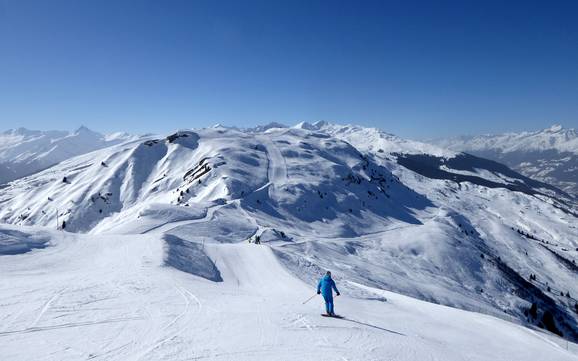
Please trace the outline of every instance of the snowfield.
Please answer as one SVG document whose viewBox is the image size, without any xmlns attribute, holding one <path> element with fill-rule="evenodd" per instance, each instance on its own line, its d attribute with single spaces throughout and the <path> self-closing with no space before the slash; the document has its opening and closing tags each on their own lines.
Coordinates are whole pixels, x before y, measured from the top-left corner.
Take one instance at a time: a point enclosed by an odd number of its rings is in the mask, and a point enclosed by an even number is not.
<svg viewBox="0 0 578 361">
<path fill-rule="evenodd" d="M 34 173 L 47 168 L 71 157 L 104 148 L 136 138 L 127 134 L 119 133 L 104 135 L 94 132 L 85 127 L 80 127 L 75 132 L 57 131 L 34 131 L 23 128 L 13 129 L 0 133 L 0 185 L 5 183 Z"/>
<path fill-rule="evenodd" d="M 575 360 L 577 347 L 573 344 L 566 351 L 566 343 L 556 337 L 489 316 L 432 304 L 385 291 L 351 284 L 366 295 L 356 299 L 345 295 L 336 299 L 336 311 L 347 318 L 341 320 L 324 318 L 319 315 L 322 309 L 320 295 L 308 303 L 301 304 L 315 292 L 314 285 L 304 283 L 286 271 L 268 246 L 243 243 L 205 245 L 205 252 L 218 268 L 223 282 L 214 282 L 166 266 L 167 245 L 160 234 L 100 236 L 68 234 L 37 229 L 17 228 L 30 234 L 45 232 L 51 235 L 52 247 L 18 255 L 0 256 L 1 340 L 3 360 L 189 360 L 200 359 L 223 360 L 535 360 Z M 3 227 L 3 233 L 12 227 Z"/>
<path fill-rule="evenodd" d="M 245 130 L 220 127 L 180 131 L 165 137 L 145 136 L 64 160 L 53 167 L 10 183 L 0 190 L 0 342 L 3 360 L 197 360 L 578 360 L 578 308 L 577 303 L 578 209 L 574 200 L 555 187 L 526 178 L 497 163 L 398 138 L 374 129 L 318 123 L 301 125 L 289 129 L 276 124 Z M 330 269 L 343 296 L 336 297 L 336 310 L 344 319 L 324 318 L 322 300 L 314 294 L 318 278 Z"/>
<path fill-rule="evenodd" d="M 468 136 L 446 139 L 435 140 L 434 143 L 442 147 L 451 149 L 455 151 L 462 151 L 501 162 L 529 177 L 555 185 L 573 195 L 578 197 L 578 132 L 574 129 L 566 129 L 559 125 L 553 125 L 552 127 L 538 131 L 492 135 Z"/>
</svg>

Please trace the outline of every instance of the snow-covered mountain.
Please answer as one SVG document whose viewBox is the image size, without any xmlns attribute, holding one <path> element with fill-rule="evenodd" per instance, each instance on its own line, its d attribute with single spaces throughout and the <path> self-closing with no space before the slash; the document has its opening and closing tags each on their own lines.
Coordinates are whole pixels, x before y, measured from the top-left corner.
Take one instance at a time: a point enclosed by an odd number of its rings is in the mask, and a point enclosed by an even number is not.
<svg viewBox="0 0 578 361">
<path fill-rule="evenodd" d="M 83 126 L 73 132 L 61 131 L 39 131 L 22 128 L 14 129 L 0 133 L 0 185 L 49 167 L 69 158 L 126 141 L 135 137 L 122 133 L 106 135 L 99 134 Z"/>
<path fill-rule="evenodd" d="M 277 124 L 245 130 L 220 127 L 183 131 L 165 137 L 146 136 L 59 162 L 60 164 L 25 178 L 15 180 L 0 190 L 0 257 L 16 257 L 12 262 L 0 262 L 0 272 L 21 287 L 0 286 L 1 306 L 7 310 L 34 294 L 27 308 L 42 310 L 30 319 L 8 316 L 3 321 L 12 327 L 0 337 L 8 337 L 14 350 L 29 341 L 36 329 L 47 330 L 64 323 L 75 325 L 94 319 L 94 313 L 82 313 L 85 304 L 118 326 L 98 326 L 94 337 L 101 346 L 87 357 L 104 354 L 113 359 L 144 358 L 144 359 L 211 357 L 216 359 L 284 359 L 274 356 L 271 350 L 288 352 L 289 358 L 317 359 L 316 346 L 358 340 L 348 350 L 339 350 L 350 359 L 460 359 L 474 349 L 480 360 L 494 359 L 497 354 L 509 360 L 541 359 L 573 360 L 575 357 L 555 345 L 560 340 L 537 330 L 541 327 L 570 340 L 578 340 L 578 210 L 575 201 L 559 189 L 523 176 L 498 163 L 414 141 L 404 140 L 376 129 L 323 123 L 302 123 L 292 129 Z M 312 321 L 314 306 L 301 304 L 326 268 L 332 270 L 344 296 L 337 306 L 349 314 L 349 323 L 336 332 L 332 323 Z M 406 347 L 417 347 L 415 357 L 400 358 L 388 353 L 396 342 L 388 337 L 409 337 Z M 397 294 L 489 315 L 470 317 Z M 132 329 L 130 322 L 146 319 L 146 330 L 133 338 L 123 330 Z M 209 348 L 186 353 L 196 336 L 209 343 Z M 52 351 L 74 348 L 55 333 Z M 84 350 L 97 347 L 71 335 L 65 339 Z M 302 328 L 311 334 L 282 342 Z M 240 330 L 255 330 L 259 335 L 236 336 Z M 301 345 L 307 352 L 301 355 L 287 345 Z M 249 353 L 229 354 L 232 347 Z M 184 326 L 196 324 L 197 334 Z M 513 329 L 512 321 L 528 328 Z M 43 228 L 63 228 L 65 233 Z"/>
<path fill-rule="evenodd" d="M 546 129 L 533 132 L 511 133 L 496 135 L 464 136 L 455 138 L 432 141 L 437 145 L 457 151 L 461 151 L 500 162 L 527 176 L 556 186 L 574 195 L 578 195 L 578 134 L 576 130 L 564 128 L 558 124 Z"/>
<path fill-rule="evenodd" d="M 460 182 L 466 181 L 492 188 L 506 188 L 532 194 L 543 193 L 564 199 L 572 196 L 549 184 L 537 181 L 520 174 L 499 163 L 487 159 L 421 142 L 403 139 L 376 128 L 369 128 L 352 125 L 338 125 L 321 121 L 312 124 L 306 123 L 301 123 L 294 127 L 322 132 L 348 142 L 361 151 L 388 158 L 403 166 L 429 178 L 450 180 Z"/>
</svg>

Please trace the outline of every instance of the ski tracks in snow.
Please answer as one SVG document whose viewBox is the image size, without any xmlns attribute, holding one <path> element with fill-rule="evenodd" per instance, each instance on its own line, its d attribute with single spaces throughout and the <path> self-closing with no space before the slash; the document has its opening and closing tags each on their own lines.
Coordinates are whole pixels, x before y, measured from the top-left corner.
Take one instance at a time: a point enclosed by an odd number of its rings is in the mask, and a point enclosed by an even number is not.
<svg viewBox="0 0 578 361">
<path fill-rule="evenodd" d="M 298 314 L 296 319 L 292 324 L 300 324 L 312 334 L 317 340 L 317 344 L 325 348 L 332 349 L 336 349 L 341 348 L 352 338 L 352 334 L 345 342 L 341 342 L 339 346 L 330 341 L 325 335 L 323 335 L 319 326 L 315 325 L 303 314 Z M 338 357 L 343 361 L 348 361 L 347 357 L 341 356 Z"/>
<path fill-rule="evenodd" d="M 202 312 L 203 305 L 199 298 L 185 287 L 176 282 L 172 273 L 168 273 L 162 270 L 162 277 L 150 285 L 151 289 L 164 289 L 169 284 L 176 297 L 172 297 L 164 290 L 160 299 L 156 300 L 155 305 L 147 302 L 139 306 L 149 317 L 146 321 L 145 332 L 138 332 L 137 336 L 129 343 L 130 347 L 125 347 L 122 359 L 129 360 L 157 359 L 155 354 L 175 339 L 194 323 L 196 316 Z M 150 245 L 154 238 L 144 236 L 142 240 L 145 245 L 137 248 L 146 250 L 140 254 L 133 249 L 126 251 L 126 264 L 131 264 L 135 275 L 138 275 L 144 283 L 149 279 L 155 279 L 148 271 L 156 272 L 155 267 L 150 267 L 155 255 Z M 181 305 L 182 311 L 174 315 L 167 321 L 163 313 L 165 306 L 172 310 L 177 307 L 171 306 L 171 300 L 176 299 L 182 299 Z"/>
<path fill-rule="evenodd" d="M 321 345 L 327 347 L 332 347 L 333 345 L 326 337 L 318 332 L 316 332 L 317 327 L 316 326 L 311 324 L 307 317 L 301 314 L 299 314 L 297 320 L 294 321 L 294 323 L 299 323 L 302 325 L 310 332 L 319 340 Z"/>
<path fill-rule="evenodd" d="M 46 301 L 39 312 L 37 316 L 28 328 L 31 329 L 35 328 L 42 317 L 46 312 L 54 301 L 58 298 L 65 292 L 68 287 L 63 287 L 65 288 L 62 288 L 53 295 L 50 299 Z"/>
<path fill-rule="evenodd" d="M 268 175 L 269 183 L 281 185 L 286 183 L 288 178 L 287 173 L 287 166 L 284 158 L 281 152 L 275 142 L 274 138 L 270 137 L 262 137 L 261 139 L 267 150 L 267 156 L 269 161 L 268 168 Z"/>
<path fill-rule="evenodd" d="M 166 344 L 172 341 L 185 331 L 189 326 L 193 324 L 194 317 L 201 312 L 203 305 L 198 297 L 184 287 L 174 284 L 174 289 L 177 294 L 179 294 L 184 301 L 184 309 L 181 313 L 177 315 L 167 324 L 161 329 L 161 334 L 174 328 L 171 332 L 161 335 L 149 346 L 135 356 L 129 359 L 137 361 L 145 358 Z M 196 304 L 196 312 L 192 312 L 191 308 L 193 303 Z"/>
<path fill-rule="evenodd" d="M 273 190 L 277 187 L 287 183 L 288 179 L 287 165 L 285 159 L 277 145 L 275 144 L 275 140 L 270 136 L 263 136 L 259 138 L 266 149 L 268 161 L 268 182 L 264 185 L 256 190 L 254 191 L 257 192 L 265 188 L 268 188 L 268 195 L 271 200 L 273 197 Z"/>
</svg>

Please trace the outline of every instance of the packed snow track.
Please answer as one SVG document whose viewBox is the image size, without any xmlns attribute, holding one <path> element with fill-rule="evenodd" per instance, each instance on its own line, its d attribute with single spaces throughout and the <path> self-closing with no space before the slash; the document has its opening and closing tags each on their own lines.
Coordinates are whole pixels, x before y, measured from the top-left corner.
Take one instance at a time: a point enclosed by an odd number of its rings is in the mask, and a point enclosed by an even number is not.
<svg viewBox="0 0 578 361">
<path fill-rule="evenodd" d="M 52 246 L 17 255 L 0 255 L 0 344 L 3 360 L 317 360 L 578 360 L 571 347 L 569 352 L 551 336 L 491 317 L 427 303 L 395 294 L 367 288 L 376 295 L 373 299 L 355 299 L 343 296 L 336 299 L 336 311 L 346 317 L 342 320 L 319 317 L 323 307 L 319 296 L 303 304 L 315 291 L 315 285 L 307 285 L 286 271 L 268 246 L 243 243 L 233 244 L 207 244 L 204 250 L 220 271 L 224 282 L 212 282 L 163 265 L 164 244 L 161 234 L 129 235 L 78 235 L 52 232 Z"/>
</svg>

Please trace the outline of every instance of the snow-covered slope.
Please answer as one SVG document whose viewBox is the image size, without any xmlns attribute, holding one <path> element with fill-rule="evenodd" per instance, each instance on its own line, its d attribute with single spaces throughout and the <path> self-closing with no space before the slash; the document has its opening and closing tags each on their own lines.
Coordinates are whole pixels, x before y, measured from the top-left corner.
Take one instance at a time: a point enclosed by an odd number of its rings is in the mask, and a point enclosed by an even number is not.
<svg viewBox="0 0 578 361">
<path fill-rule="evenodd" d="M 489 149 L 495 149 L 507 153 L 518 151 L 539 151 L 556 150 L 560 152 L 565 152 L 578 153 L 578 133 L 573 129 L 568 129 L 564 128 L 560 125 L 554 125 L 549 128 L 538 131 L 530 132 L 510 133 L 495 135 L 485 135 L 466 137 L 462 137 L 446 140 L 440 140 L 439 143 L 448 148 L 466 148 L 469 150 L 481 151 Z"/>
<path fill-rule="evenodd" d="M 317 131 L 347 141 L 361 151 L 370 153 L 382 158 L 394 159 L 398 163 L 418 173 L 430 178 L 443 179 L 459 182 L 465 181 L 491 188 L 506 188 L 531 194 L 544 193 L 558 197 L 567 198 L 572 197 L 557 188 L 546 183 L 540 182 L 522 175 L 499 163 L 483 158 L 476 157 L 469 154 L 453 151 L 433 145 L 416 141 L 406 140 L 374 128 L 368 128 L 352 125 L 338 125 L 320 121 L 312 124 L 306 123 L 300 123 L 296 127 Z"/>
<path fill-rule="evenodd" d="M 105 135 L 94 132 L 85 127 L 81 127 L 74 132 L 58 131 L 37 131 L 21 128 L 9 130 L 0 134 L 0 184 L 28 175 L 49 167 L 69 158 L 126 141 L 134 137 L 121 133 Z"/>
<path fill-rule="evenodd" d="M 0 235 L 17 232 L 22 240 L 32 236 L 45 238 L 52 246 L 20 255 L 0 256 L 0 321 L 0 342 L 3 360 L 204 360 L 380 360 L 403 361 L 440 360 L 448 361 L 475 360 L 521 361 L 532 360 L 577 361 L 578 346 L 551 335 L 489 316 L 428 303 L 393 293 L 351 283 L 348 287 L 357 290 L 358 298 L 343 290 L 344 295 L 336 299 L 336 311 L 346 316 L 343 320 L 320 317 L 320 295 L 304 304 L 314 293 L 313 285 L 304 283 L 289 273 L 278 261 L 269 247 L 252 244 L 206 244 L 202 249 L 211 263 L 218 267 L 222 281 L 215 282 L 167 267 L 168 243 L 159 234 L 99 236 L 70 234 L 36 228 L 2 226 Z M 197 254 L 180 250 L 179 254 L 190 264 L 200 264 Z"/>
<path fill-rule="evenodd" d="M 457 151 L 462 151 L 501 162 L 529 177 L 552 184 L 574 195 L 578 195 L 578 133 L 573 129 L 566 129 L 557 124 L 547 129 L 533 132 L 511 133 L 496 135 L 464 136 L 455 138 L 432 141 L 441 146 Z"/>
<path fill-rule="evenodd" d="M 74 339 L 67 329 L 60 334 L 68 341 L 55 344 L 53 351 L 69 349 L 96 355 L 106 351 L 115 359 L 141 356 L 145 359 L 211 357 L 225 359 L 282 359 L 285 351 L 292 358 L 321 359 L 317 346 L 329 353 L 327 358 L 417 360 L 434 355 L 439 359 L 526 359 L 532 354 L 571 360 L 573 356 L 537 338 L 562 341 L 537 329 L 542 327 L 572 340 L 578 339 L 577 288 L 578 229 L 576 204 L 559 191 L 477 158 L 461 158 L 459 154 L 361 129 L 363 137 L 327 124 L 301 125 L 297 128 L 267 127 L 245 131 L 220 127 L 176 132 L 164 138 L 143 138 L 72 158 L 46 170 L 13 182 L 0 191 L 0 219 L 7 230 L 23 232 L 29 226 L 63 227 L 67 231 L 91 233 L 86 236 L 40 229 L 39 241 L 47 231 L 55 242 L 33 242 L 17 248 L 18 233 L 6 237 L 10 250 L 34 250 L 24 255 L 0 256 L 11 261 L 1 270 L 10 283 L 23 285 L 13 290 L 4 282 L 0 297 L 23 301 L 23 295 L 37 289 L 37 300 L 27 305 L 29 310 L 40 309 L 31 324 L 27 316 L 6 316 L 11 345 L 30 341 L 41 326 L 51 331 L 67 324 L 95 327 L 94 337 Z M 332 270 L 346 298 L 337 302 L 350 321 L 345 326 L 318 319 L 318 304 L 301 306 L 326 268 Z M 71 310 L 82 308 L 89 298 L 102 299 L 105 312 L 70 314 L 62 324 L 56 313 L 68 304 Z M 384 289 L 427 301 L 491 315 L 509 322 L 425 303 L 375 289 Z M 48 278 L 26 278 L 26 263 L 37 263 Z M 92 285 L 78 291 L 65 288 L 66 284 L 78 285 L 82 281 Z M 411 339 L 399 342 L 388 330 L 402 333 Z M 166 295 L 172 284 L 181 301 Z M 105 348 L 97 336 L 106 330 L 108 335 Z M 214 340 L 217 325 L 224 339 Z M 79 260 L 65 265 L 57 258 Z M 415 344 L 415 354 L 402 353 Z M 242 328 L 253 333 L 234 336 Z M 521 348 L 529 352 L 516 354 L 511 350 Z M 298 355 L 297 344 L 307 345 Z M 371 149 L 366 141 L 373 134 Z M 523 330 L 509 321 L 530 328 Z M 53 274 L 59 282 L 47 281 Z M 396 342 L 408 346 L 395 349 Z"/>
<path fill-rule="evenodd" d="M 295 129 L 278 129 L 264 133 L 250 134 L 225 128 L 213 128 L 204 130 L 178 132 L 164 139 L 141 139 L 70 159 L 36 175 L 15 181 L 0 192 L 0 218 L 3 222 L 27 225 L 53 225 L 56 221 L 56 210 L 66 230 L 83 232 L 108 230 L 118 224 L 125 226 L 127 215 L 146 215 L 148 209 L 158 204 L 182 206 L 184 210 L 233 201 L 249 211 L 262 212 L 284 228 L 294 227 L 298 229 L 323 229 L 333 223 L 335 235 L 351 234 L 355 235 L 388 223 L 382 216 L 386 214 L 397 220 L 418 223 L 409 208 L 423 209 L 429 205 L 428 201 L 400 184 L 387 169 L 368 162 L 360 152 L 347 143 L 328 136 Z M 379 181 L 369 182 L 370 174 Z M 318 210 L 321 200 L 324 206 Z"/>
<path fill-rule="evenodd" d="M 373 151 L 383 153 L 427 154 L 442 157 L 452 157 L 456 155 L 456 152 L 436 146 L 421 142 L 403 139 L 399 137 L 376 128 L 370 128 L 353 125 L 342 125 L 334 124 L 324 121 L 319 121 L 314 123 L 302 122 L 296 125 L 295 128 L 306 129 L 313 131 L 322 132 L 347 141 L 354 145 L 363 151 Z"/>
</svg>

